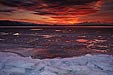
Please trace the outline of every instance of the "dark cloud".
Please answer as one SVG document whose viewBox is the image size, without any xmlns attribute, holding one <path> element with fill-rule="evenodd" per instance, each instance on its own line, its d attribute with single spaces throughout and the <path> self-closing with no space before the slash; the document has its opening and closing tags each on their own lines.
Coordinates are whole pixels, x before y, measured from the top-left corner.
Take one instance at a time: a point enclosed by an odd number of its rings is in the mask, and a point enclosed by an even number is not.
<svg viewBox="0 0 113 75">
<path fill-rule="evenodd" d="M 104 10 L 113 10 L 113 0 L 109 0 L 109 1 L 104 3 L 101 9 Z"/>
<path fill-rule="evenodd" d="M 0 10 L 0 12 L 13 12 L 13 10 Z"/>
<path fill-rule="evenodd" d="M 13 6 L 24 5 L 22 6 L 26 5 L 24 6 L 28 5 L 26 6 L 30 5 L 33 6 L 37 4 L 44 3 L 51 6 L 55 6 L 56 4 L 56 6 L 61 5 L 59 6 L 63 6 L 67 5 L 65 6 L 74 5 L 82 5 L 96 1 L 100 1 L 98 0 L 0 0 L 0 2 L 6 5 Z"/>
<path fill-rule="evenodd" d="M 2 5 L 0 5 L 0 12 L 4 12 L 11 13 L 16 11 L 16 8 L 4 6 Z"/>
<path fill-rule="evenodd" d="M 38 11 L 32 14 L 44 15 L 59 15 L 54 13 L 48 12 L 44 12 Z"/>
<path fill-rule="evenodd" d="M 55 5 L 66 6 L 78 5 L 82 5 L 96 1 L 100 1 L 98 0 L 43 0 L 44 2 L 50 5 L 54 5 L 53 4 Z"/>
<path fill-rule="evenodd" d="M 39 8 L 39 6 L 35 6 L 38 8 L 34 10 L 39 10 L 34 12 L 37 12 L 34 14 L 43 15 L 56 15 L 54 16 L 63 15 L 81 15 L 87 13 L 85 14 L 96 12 L 94 11 L 98 11 L 97 10 L 89 6 L 90 3 L 100 1 L 98 0 L 42 0 L 42 4 Z"/>
<path fill-rule="evenodd" d="M 37 7 L 37 9 L 41 9 L 42 7 L 42 9 L 47 8 L 62 7 L 72 6 L 79 5 L 84 5 L 88 3 L 99 1 L 100 0 L 0 0 L 0 4 L 1 3 L 8 6 L 17 7 L 23 7 L 24 9 L 24 7 L 28 8 L 33 7 L 36 9 Z"/>
<path fill-rule="evenodd" d="M 27 7 L 28 5 L 28 7 L 35 6 L 37 2 L 36 1 L 28 0 L 0 0 L 0 4 L 1 3 L 8 6 L 17 7 L 25 7 L 23 6 Z"/>
<path fill-rule="evenodd" d="M 22 0 L 18 1 L 20 0 L 8 0 L 10 1 L 4 0 L 0 0 L 1 3 L 8 6 L 19 6 L 17 5 L 22 3 Z"/>
</svg>

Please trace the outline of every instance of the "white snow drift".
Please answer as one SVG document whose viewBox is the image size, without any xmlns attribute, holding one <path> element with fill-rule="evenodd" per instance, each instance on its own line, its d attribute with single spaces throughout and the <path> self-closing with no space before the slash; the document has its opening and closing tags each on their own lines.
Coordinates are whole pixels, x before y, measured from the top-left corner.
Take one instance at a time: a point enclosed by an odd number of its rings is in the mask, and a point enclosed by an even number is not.
<svg viewBox="0 0 113 75">
<path fill-rule="evenodd" d="M 103 54 L 97 55 L 92 55 L 88 54 L 84 56 L 78 57 L 67 58 L 63 58 L 45 59 L 42 60 L 38 59 L 33 59 L 29 57 L 22 57 L 12 53 L 6 53 L 0 52 L 0 75 L 113 75 L 113 56 L 109 55 L 101 55 Z"/>
</svg>

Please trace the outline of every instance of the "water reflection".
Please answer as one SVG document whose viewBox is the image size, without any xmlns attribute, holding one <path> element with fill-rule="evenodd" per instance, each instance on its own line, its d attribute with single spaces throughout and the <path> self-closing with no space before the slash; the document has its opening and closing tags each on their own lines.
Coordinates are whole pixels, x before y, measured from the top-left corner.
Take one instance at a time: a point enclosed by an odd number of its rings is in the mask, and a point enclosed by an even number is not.
<svg viewBox="0 0 113 75">
<path fill-rule="evenodd" d="M 78 39 L 75 41 L 82 43 L 87 43 L 89 41 L 85 39 Z"/>
<path fill-rule="evenodd" d="M 4 40 L 6 39 L 0 39 L 0 41 Z"/>
<path fill-rule="evenodd" d="M 54 30 L 57 32 L 63 31 L 61 30 Z"/>
<path fill-rule="evenodd" d="M 4 32 L 0 32 L 0 35 L 8 35 L 9 33 Z"/>
<path fill-rule="evenodd" d="M 22 29 L 11 29 L 7 30 L 1 29 L 0 32 L 0 51 L 7 51 L 11 52 L 18 53 L 21 55 L 26 56 L 32 56 L 34 58 L 46 58 L 63 57 L 69 57 L 82 55 L 90 53 L 100 53 L 113 54 L 113 39 L 112 30 L 110 31 L 106 29 Z"/>
<path fill-rule="evenodd" d="M 78 38 L 84 38 L 88 37 L 84 35 L 82 36 L 78 36 Z"/>
<path fill-rule="evenodd" d="M 42 36 L 44 38 L 50 38 L 56 36 L 54 35 L 39 35 Z"/>
<path fill-rule="evenodd" d="M 29 29 L 33 31 L 39 31 L 44 29 Z"/>
</svg>

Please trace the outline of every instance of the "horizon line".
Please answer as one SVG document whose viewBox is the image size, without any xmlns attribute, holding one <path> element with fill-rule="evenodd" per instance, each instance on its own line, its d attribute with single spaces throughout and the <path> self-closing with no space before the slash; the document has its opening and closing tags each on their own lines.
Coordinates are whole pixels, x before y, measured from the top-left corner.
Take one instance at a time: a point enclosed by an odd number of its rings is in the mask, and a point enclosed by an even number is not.
<svg viewBox="0 0 113 75">
<path fill-rule="evenodd" d="M 113 26 L 0 26 L 0 28 L 27 28 L 25 29 L 30 28 L 113 28 Z"/>
</svg>

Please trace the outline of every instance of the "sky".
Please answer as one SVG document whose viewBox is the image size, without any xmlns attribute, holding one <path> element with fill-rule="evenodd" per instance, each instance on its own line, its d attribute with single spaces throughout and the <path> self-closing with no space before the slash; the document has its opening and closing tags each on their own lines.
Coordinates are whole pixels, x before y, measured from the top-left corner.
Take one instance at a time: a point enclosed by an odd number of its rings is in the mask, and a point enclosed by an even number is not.
<svg viewBox="0 0 113 75">
<path fill-rule="evenodd" d="M 40 24 L 73 24 L 85 22 L 94 22 L 109 23 L 113 22 L 113 0 L 0 0 L 0 20 L 11 20 L 15 21 L 28 22 Z"/>
</svg>

